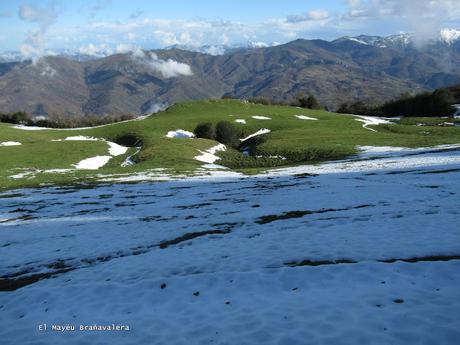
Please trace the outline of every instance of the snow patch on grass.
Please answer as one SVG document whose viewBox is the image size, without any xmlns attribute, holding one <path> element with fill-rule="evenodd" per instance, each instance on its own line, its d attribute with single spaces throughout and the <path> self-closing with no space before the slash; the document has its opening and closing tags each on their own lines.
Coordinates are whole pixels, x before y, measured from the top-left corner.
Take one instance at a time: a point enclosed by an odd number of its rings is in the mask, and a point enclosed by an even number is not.
<svg viewBox="0 0 460 345">
<path fill-rule="evenodd" d="M 255 115 L 257 116 L 252 116 L 252 118 L 260 120 L 271 120 L 271 118 L 269 117 L 263 116 L 259 116 Z"/>
<path fill-rule="evenodd" d="M 246 120 L 242 119 L 236 119 L 235 122 L 238 123 L 242 124 L 246 124 Z"/>
<path fill-rule="evenodd" d="M 23 172 L 8 176 L 11 178 L 14 179 L 19 179 L 26 178 L 34 176 L 36 172 L 34 171 L 29 170 L 27 171 L 23 171 Z"/>
<path fill-rule="evenodd" d="M 318 120 L 317 118 L 309 117 L 310 116 L 298 115 L 293 115 L 297 118 L 303 120 Z"/>
<path fill-rule="evenodd" d="M 15 175 L 10 175 L 9 178 L 17 179 L 28 178 L 34 178 L 37 174 L 42 173 L 58 174 L 67 173 L 75 170 L 73 169 L 49 169 L 45 170 L 39 169 L 21 169 L 24 170 L 20 173 L 14 174 Z"/>
<path fill-rule="evenodd" d="M 48 130 L 53 128 L 40 127 L 32 126 L 19 125 L 15 125 L 17 126 L 13 126 L 13 128 L 23 130 L 31 131 L 44 130 Z"/>
<path fill-rule="evenodd" d="M 76 169 L 87 170 L 96 170 L 104 166 L 113 157 L 111 156 L 96 156 L 89 158 L 85 159 L 74 165 Z"/>
<path fill-rule="evenodd" d="M 168 134 L 167 132 L 166 137 L 171 138 L 192 138 L 196 136 L 191 132 L 185 130 L 179 129 L 178 130 L 172 131 L 168 131 Z"/>
<path fill-rule="evenodd" d="M 392 123 L 388 120 L 383 118 L 368 116 L 361 116 L 355 115 L 355 117 L 357 117 L 356 121 L 362 122 L 364 123 L 362 127 L 371 131 L 376 132 L 378 132 L 376 130 L 368 127 L 370 125 L 374 125 L 387 124 Z"/>
<path fill-rule="evenodd" d="M 19 142 L 12 141 L 8 141 L 6 142 L 2 142 L 1 141 L 0 146 L 16 146 L 23 145 Z"/>
<path fill-rule="evenodd" d="M 118 156 L 124 154 L 128 149 L 128 147 L 122 146 L 116 143 L 100 138 L 85 136 L 80 136 L 75 136 L 67 137 L 64 139 L 57 139 L 51 140 L 56 142 L 65 141 L 101 141 L 106 142 L 109 146 L 109 154 L 112 156 Z"/>
<path fill-rule="evenodd" d="M 128 147 L 122 146 L 113 142 L 107 141 L 107 142 L 109 146 L 109 154 L 113 156 L 118 156 L 126 153 L 128 149 Z"/>
<path fill-rule="evenodd" d="M 380 157 L 384 151 L 375 152 L 371 155 L 361 154 L 358 159 L 350 159 L 333 162 L 328 162 L 317 165 L 304 165 L 300 166 L 275 169 L 268 171 L 267 174 L 271 176 L 282 176 L 300 174 L 334 174 L 376 171 L 386 170 L 409 169 L 434 166 L 445 165 L 460 164 L 460 155 L 456 152 L 443 152 L 446 150 L 460 148 L 460 145 L 441 145 L 436 147 L 417 149 L 408 149 L 389 151 L 386 152 L 391 154 Z M 372 159 L 368 158 L 375 157 Z"/>
<path fill-rule="evenodd" d="M 72 136 L 64 139 L 54 139 L 53 142 L 70 141 L 102 141 L 107 143 L 109 147 L 108 152 L 110 156 L 105 155 L 103 156 L 97 156 L 84 159 L 76 164 L 72 164 L 75 169 L 54 169 L 42 170 L 40 169 L 30 170 L 9 176 L 10 178 L 17 179 L 34 177 L 38 173 L 65 173 L 77 170 L 96 170 L 108 163 L 109 160 L 113 157 L 127 153 L 128 147 L 123 146 L 113 142 L 105 140 L 106 139 L 84 136 Z M 121 165 L 126 166 L 134 164 L 135 163 L 130 160 L 131 156 L 124 162 L 130 161 L 132 164 Z M 12 145 L 4 145 L 8 147 Z"/>
<path fill-rule="evenodd" d="M 86 130 L 87 129 L 101 128 L 112 125 L 134 121 L 138 121 L 143 120 L 151 116 L 155 115 L 155 113 L 139 116 L 135 118 L 111 123 L 100 125 L 88 127 L 66 128 L 54 128 L 46 127 L 32 126 L 18 125 L 12 126 L 12 128 L 29 131 L 45 130 L 64 131 Z"/>
<path fill-rule="evenodd" d="M 220 159 L 219 157 L 215 155 L 216 152 L 221 151 L 226 151 L 226 146 L 223 144 L 219 144 L 205 151 L 198 150 L 201 154 L 202 155 L 195 156 L 194 159 L 206 163 L 211 164 Z"/>
<path fill-rule="evenodd" d="M 79 135 L 81 136 L 73 136 L 67 137 L 64 139 L 55 139 L 51 141 L 94 141 L 105 140 L 103 139 L 96 138 L 94 137 L 85 136 Z"/>
<path fill-rule="evenodd" d="M 269 133 L 271 130 L 269 129 L 263 128 L 258 131 L 242 139 L 239 140 L 243 142 L 253 137 Z"/>
<path fill-rule="evenodd" d="M 408 148 L 401 147 L 381 146 L 357 146 L 357 148 L 361 151 L 365 153 L 382 153 L 395 152 L 399 152 L 404 150 L 408 150 Z"/>
<path fill-rule="evenodd" d="M 361 159 L 362 158 L 367 158 L 385 156 L 392 156 L 401 157 L 405 155 L 412 155 L 420 153 L 432 151 L 437 152 L 453 150 L 456 150 L 460 148 L 460 144 L 447 144 L 445 145 L 440 145 L 432 147 L 410 148 L 402 147 L 380 146 L 356 146 L 356 149 L 360 151 L 359 155 Z"/>
<path fill-rule="evenodd" d="M 215 164 L 206 164 L 202 165 L 202 168 L 205 169 L 229 169 L 226 167 L 221 165 Z"/>
</svg>

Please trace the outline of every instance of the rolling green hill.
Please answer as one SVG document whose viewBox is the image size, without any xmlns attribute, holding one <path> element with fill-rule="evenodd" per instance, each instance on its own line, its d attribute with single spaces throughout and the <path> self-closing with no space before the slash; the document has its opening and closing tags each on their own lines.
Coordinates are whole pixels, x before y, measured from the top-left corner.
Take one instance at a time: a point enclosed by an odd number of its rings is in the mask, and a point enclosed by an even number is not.
<svg viewBox="0 0 460 345">
<path fill-rule="evenodd" d="M 342 158 L 357 153 L 358 145 L 380 146 L 425 147 L 443 144 L 460 143 L 460 128 L 389 123 L 363 127 L 362 119 L 354 116 L 283 106 L 265 106 L 234 100 L 210 100 L 180 103 L 164 111 L 146 118 L 86 129 L 46 130 L 29 130 L 19 129 L 9 124 L 0 123 L 0 143 L 15 142 L 22 144 L 15 146 L 0 146 L 0 189 L 5 189 L 54 183 L 64 183 L 100 181 L 105 176 L 125 176 L 155 171 L 167 174 L 193 175 L 206 164 L 194 158 L 219 144 L 211 139 L 167 138 L 166 133 L 180 129 L 192 132 L 198 123 L 226 121 L 233 123 L 240 137 L 245 137 L 262 129 L 270 129 L 269 133 L 258 136 L 265 139 L 256 141 L 252 156 L 246 156 L 234 149 L 227 147 L 227 151 L 215 153 L 221 157 L 216 163 L 230 168 L 249 173 L 275 166 L 311 163 Z M 75 169 L 75 165 L 83 160 L 97 156 L 106 156 L 108 163 L 96 170 Z M 125 153 L 110 157 L 108 141 L 131 147 Z M 63 140 L 76 135 L 102 139 L 94 141 Z M 130 155 L 135 164 L 128 166 L 121 165 Z"/>
</svg>

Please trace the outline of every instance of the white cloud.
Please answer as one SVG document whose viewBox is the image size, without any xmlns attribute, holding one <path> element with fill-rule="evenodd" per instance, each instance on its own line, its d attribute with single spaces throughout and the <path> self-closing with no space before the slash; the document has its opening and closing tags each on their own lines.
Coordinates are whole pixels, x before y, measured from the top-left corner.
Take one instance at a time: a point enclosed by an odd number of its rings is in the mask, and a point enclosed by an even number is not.
<svg viewBox="0 0 460 345">
<path fill-rule="evenodd" d="M 54 22 L 58 13 L 54 10 L 51 1 L 46 8 L 39 8 L 27 5 L 21 6 L 20 18 L 37 24 L 38 29 L 31 32 L 21 47 L 21 51 L 29 56 L 41 56 L 49 40 L 53 39 L 53 47 L 74 49 L 84 44 L 81 51 L 92 55 L 126 50 L 121 47 L 117 50 L 117 45 L 126 44 L 147 48 L 155 48 L 177 45 L 192 48 L 207 46 L 210 54 L 220 54 L 225 50 L 225 46 L 237 46 L 246 45 L 250 42 L 285 42 L 299 38 L 313 38 L 334 39 L 339 36 L 361 34 L 394 34 L 399 31 L 414 32 L 420 42 L 438 32 L 445 27 L 452 27 L 453 20 L 460 20 L 460 7 L 457 0 L 346 0 L 349 6 L 340 14 L 336 11 L 319 8 L 285 17 L 270 18 L 257 22 L 240 22 L 236 21 L 195 19 L 191 20 L 175 20 L 148 17 L 141 9 L 126 13 L 126 21 L 104 21 L 100 15 L 96 21 L 83 26 L 67 27 L 64 31 L 50 30 L 48 35 L 48 29 Z M 90 11 L 97 12 L 110 5 L 108 0 L 93 0 L 94 6 L 90 7 Z"/>
<path fill-rule="evenodd" d="M 47 64 L 44 64 L 40 73 L 41 76 L 54 77 L 56 75 L 57 71 Z"/>
<path fill-rule="evenodd" d="M 115 52 L 120 54 L 125 53 L 127 53 L 135 50 L 136 48 L 130 44 L 122 43 L 121 43 L 117 45 L 115 49 Z"/>
<path fill-rule="evenodd" d="M 85 55 L 93 56 L 97 57 L 101 57 L 113 54 L 113 49 L 109 46 L 106 44 L 96 44 L 90 43 L 86 45 L 79 48 L 78 51 L 80 54 Z"/>
<path fill-rule="evenodd" d="M 307 21 L 321 21 L 329 19 L 330 16 L 328 11 L 324 10 L 312 10 L 303 15 L 292 15 L 287 17 L 285 21 L 292 23 L 297 23 Z"/>
<path fill-rule="evenodd" d="M 312 30 L 318 32 L 334 19 L 326 10 L 314 10 L 302 16 L 295 17 L 268 19 L 262 22 L 254 23 L 247 23 L 213 20 L 175 20 L 146 18 L 124 22 L 94 22 L 86 29 L 89 36 L 93 33 L 104 33 L 108 36 L 113 38 L 122 33 L 136 38 L 136 44 L 146 47 L 153 47 L 157 46 L 164 47 L 175 45 L 192 46 L 197 47 L 207 45 L 212 46 L 241 44 L 253 41 L 271 42 L 275 41 L 286 42 L 286 40 L 301 37 Z"/>
<path fill-rule="evenodd" d="M 149 53 L 138 49 L 133 52 L 133 57 L 135 61 L 144 65 L 148 67 L 154 71 L 159 72 L 165 78 L 170 78 L 182 76 L 189 76 L 193 75 L 191 68 L 188 64 L 182 63 L 176 61 L 171 59 L 165 60 L 160 59 L 155 53 Z"/>
<path fill-rule="evenodd" d="M 33 23 L 37 23 L 38 27 L 29 33 L 20 47 L 20 50 L 23 55 L 27 57 L 31 57 L 35 60 L 42 56 L 44 51 L 46 40 L 46 35 L 49 28 L 57 18 L 60 12 L 55 2 L 53 1 L 49 1 L 46 7 L 41 7 L 24 4 L 19 7 L 18 15 L 20 19 Z"/>
</svg>

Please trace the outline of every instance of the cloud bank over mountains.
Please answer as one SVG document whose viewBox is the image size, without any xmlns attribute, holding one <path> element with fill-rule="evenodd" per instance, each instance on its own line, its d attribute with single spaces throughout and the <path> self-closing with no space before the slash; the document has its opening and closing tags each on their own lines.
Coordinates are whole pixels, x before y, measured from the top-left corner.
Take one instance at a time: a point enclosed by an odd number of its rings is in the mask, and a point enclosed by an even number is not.
<svg viewBox="0 0 460 345">
<path fill-rule="evenodd" d="M 417 44 L 422 45 L 446 27 L 460 27 L 460 7 L 457 0 L 344 0 L 346 10 L 319 8 L 278 18 L 267 18 L 254 22 L 243 22 L 220 19 L 167 19 L 151 17 L 141 8 L 137 8 L 123 20 L 101 20 L 99 14 L 112 5 L 110 0 L 97 0 L 87 11 L 88 20 L 86 24 L 68 27 L 65 32 L 60 32 L 55 26 L 66 9 L 62 2 L 54 1 L 47 1 L 41 5 L 24 4 L 20 6 L 17 15 L 19 19 L 35 26 L 27 35 L 20 46 L 21 54 L 29 58 L 38 58 L 54 50 L 68 49 L 92 56 L 102 56 L 134 50 L 138 47 L 143 48 L 161 48 L 170 46 L 209 47 L 209 53 L 216 55 L 223 51 L 219 46 L 262 44 L 284 43 L 297 38 L 320 38 L 331 39 L 346 35 L 373 34 L 382 28 L 388 29 L 389 23 L 405 32 L 413 32 Z"/>
<path fill-rule="evenodd" d="M 416 42 L 420 45 L 433 38 L 440 32 L 448 21 L 454 21 L 460 19 L 460 4 L 458 0 L 374 0 L 370 1 L 356 0 L 348 0 L 349 7 L 348 20 L 362 20 L 369 21 L 376 20 L 381 20 L 385 18 L 390 18 L 406 26 L 408 30 L 414 34 Z"/>
</svg>

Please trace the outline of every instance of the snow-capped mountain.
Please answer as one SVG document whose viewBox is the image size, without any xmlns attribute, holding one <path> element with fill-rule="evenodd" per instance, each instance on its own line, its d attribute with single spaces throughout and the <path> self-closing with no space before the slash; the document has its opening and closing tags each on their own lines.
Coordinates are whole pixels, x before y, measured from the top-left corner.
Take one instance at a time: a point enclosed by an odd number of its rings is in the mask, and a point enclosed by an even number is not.
<svg viewBox="0 0 460 345">
<path fill-rule="evenodd" d="M 120 45 L 113 49 L 105 45 L 98 46 L 90 44 L 90 45 L 75 50 L 65 49 L 57 51 L 46 51 L 43 56 L 56 56 L 65 57 L 77 61 L 87 61 L 95 59 L 102 58 L 119 53 L 126 53 L 132 50 L 132 47 L 128 46 L 120 48 Z M 222 45 L 204 45 L 200 46 L 188 45 L 180 45 L 178 44 L 169 46 L 163 49 L 169 50 L 172 49 L 179 49 L 193 52 L 197 52 L 214 56 L 223 55 L 245 49 L 265 48 L 278 45 L 281 43 L 275 42 L 268 43 L 257 41 L 250 41 L 240 44 Z M 4 52 L 0 52 L 0 63 L 5 62 L 12 62 L 30 59 L 30 57 L 24 55 L 19 51 L 6 51 Z"/>
<path fill-rule="evenodd" d="M 19 61 L 23 60 L 23 55 L 18 51 L 5 51 L 1 53 L 0 54 L 0 63 L 4 62 L 8 62 Z"/>
<path fill-rule="evenodd" d="M 352 42 L 357 44 L 368 45 L 383 48 L 401 48 L 410 47 L 417 44 L 420 46 L 427 46 L 440 44 L 444 44 L 450 46 L 460 41 L 460 29 L 442 29 L 436 36 L 425 40 L 421 39 L 412 33 L 404 33 L 384 37 L 378 36 L 361 35 L 359 36 L 344 36 L 332 42 L 337 43 L 343 43 Z"/>
<path fill-rule="evenodd" d="M 452 46 L 460 42 L 460 29 L 446 28 L 439 31 L 437 36 L 430 39 L 421 41 L 413 33 L 403 33 L 384 37 L 380 36 L 363 35 L 355 36 L 345 36 L 332 41 L 335 44 L 352 44 L 367 45 L 382 48 L 403 48 L 412 47 L 423 41 L 424 46 L 440 45 Z M 91 44 L 75 50 L 65 49 L 54 51 L 49 50 L 45 52 L 44 56 L 59 56 L 78 61 L 86 61 L 106 57 L 118 53 L 126 53 L 133 47 L 122 44 L 112 49 L 106 45 L 95 46 Z M 178 44 L 169 46 L 163 49 L 169 50 L 174 49 L 179 49 L 192 52 L 197 52 L 214 56 L 229 54 L 245 49 L 253 49 L 273 47 L 281 44 L 278 42 L 272 42 L 268 43 L 259 41 L 250 41 L 236 44 L 201 45 L 182 45 Z M 0 63 L 5 62 L 10 62 L 27 60 L 29 57 L 25 56 L 18 51 L 6 51 L 0 53 Z"/>
<path fill-rule="evenodd" d="M 104 54 L 100 53 L 96 54 L 90 54 L 80 53 L 79 51 L 65 50 L 61 50 L 57 52 L 55 51 L 46 51 L 42 56 L 53 56 L 64 57 L 72 60 L 79 61 L 87 61 L 108 56 L 112 54 Z M 32 59 L 31 57 L 23 54 L 19 51 L 6 51 L 4 52 L 0 52 L 0 63 L 13 62 L 23 61 Z"/>
<path fill-rule="evenodd" d="M 178 45 L 178 44 L 166 47 L 165 49 L 179 49 L 189 51 L 202 53 L 212 55 L 214 56 L 223 55 L 244 49 L 250 49 L 265 48 L 275 46 L 281 44 L 277 42 L 273 42 L 269 43 L 257 41 L 248 41 L 248 42 L 236 44 L 227 45 L 223 44 L 217 45 L 205 45 L 201 46 L 185 45 Z"/>
<path fill-rule="evenodd" d="M 444 29 L 440 31 L 440 39 L 444 42 L 448 44 L 451 44 L 460 41 L 460 29 Z"/>
</svg>

